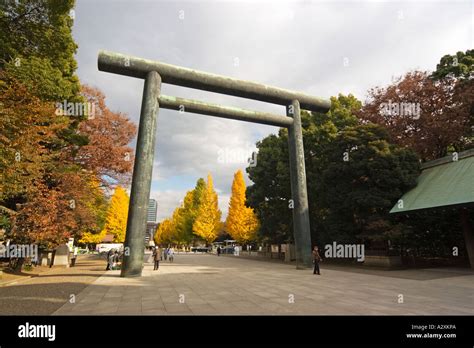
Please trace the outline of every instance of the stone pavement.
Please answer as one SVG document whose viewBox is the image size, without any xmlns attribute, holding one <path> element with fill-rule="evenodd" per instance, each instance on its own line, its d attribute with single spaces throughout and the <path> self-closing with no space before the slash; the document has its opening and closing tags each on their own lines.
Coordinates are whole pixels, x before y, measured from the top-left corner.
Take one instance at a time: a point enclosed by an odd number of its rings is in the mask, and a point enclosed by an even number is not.
<svg viewBox="0 0 474 348">
<path fill-rule="evenodd" d="M 54 313 L 60 315 L 109 315 L 113 314 L 128 315 L 250 315 L 257 314 L 280 315 L 323 314 L 348 315 L 458 314 L 463 315 L 474 314 L 474 272 L 470 270 L 440 268 L 436 269 L 394 271 L 374 271 L 322 265 L 322 276 L 313 276 L 311 270 L 296 270 L 293 265 L 284 264 L 202 254 L 176 255 L 174 263 L 161 262 L 159 271 L 153 271 L 153 264 L 146 264 L 141 278 L 119 278 L 119 271 L 110 271 L 99 278 L 77 295 L 75 304 L 67 303 Z M 404 296 L 403 303 L 399 303 L 400 295 Z"/>
<path fill-rule="evenodd" d="M 105 273 L 105 260 L 95 255 L 79 255 L 75 267 L 68 268 L 57 266 L 52 268 L 42 267 L 36 268 L 31 272 L 17 275 L 7 284 L 0 285 L 0 315 L 51 315 L 70 299 L 71 295 L 78 294 L 99 277 Z"/>
</svg>

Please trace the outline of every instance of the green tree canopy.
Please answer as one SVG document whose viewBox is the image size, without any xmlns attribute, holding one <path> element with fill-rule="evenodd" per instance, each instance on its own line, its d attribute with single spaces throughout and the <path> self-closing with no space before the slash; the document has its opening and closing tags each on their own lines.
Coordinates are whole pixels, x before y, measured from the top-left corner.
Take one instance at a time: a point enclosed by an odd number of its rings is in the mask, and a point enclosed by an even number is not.
<svg viewBox="0 0 474 348">
<path fill-rule="evenodd" d="M 472 73 L 474 70 L 474 48 L 465 52 L 460 51 L 453 55 L 446 55 L 442 57 L 439 64 L 438 63 L 436 69 L 431 76 L 436 79 L 441 79 L 446 77 L 449 75 L 462 79 L 466 79 L 473 78 Z"/>
</svg>

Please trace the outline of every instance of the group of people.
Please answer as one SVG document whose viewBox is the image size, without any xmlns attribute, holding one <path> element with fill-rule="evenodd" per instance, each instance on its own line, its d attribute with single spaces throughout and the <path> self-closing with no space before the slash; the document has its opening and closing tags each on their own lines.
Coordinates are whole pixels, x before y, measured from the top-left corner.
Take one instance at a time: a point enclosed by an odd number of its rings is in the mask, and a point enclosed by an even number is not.
<svg viewBox="0 0 474 348">
<path fill-rule="evenodd" d="M 163 260 L 168 260 L 172 263 L 174 261 L 174 257 L 175 253 L 174 248 L 168 247 L 163 250 L 157 245 L 153 250 L 152 256 L 154 263 L 154 270 L 159 270 L 159 262 Z M 113 270 L 121 259 L 121 255 L 117 249 L 111 249 L 107 254 L 107 265 L 106 270 Z M 314 266 L 313 274 L 320 275 L 320 269 L 319 264 L 322 260 L 320 255 L 318 246 L 314 246 L 312 253 L 312 258 Z M 217 250 L 218 257 L 221 253 L 221 249 L 219 246 Z"/>
<path fill-rule="evenodd" d="M 163 258 L 166 262 L 167 258 L 171 264 L 174 260 L 174 256 L 175 252 L 174 253 L 174 248 L 170 247 L 166 248 L 163 250 L 158 246 L 157 246 L 153 249 L 153 253 L 152 255 L 154 263 L 154 270 L 158 270 L 159 268 L 159 262 L 163 260 Z"/>
<path fill-rule="evenodd" d="M 110 249 L 107 254 L 107 263 L 106 270 L 114 270 L 121 259 L 122 255 L 117 249 Z"/>
</svg>

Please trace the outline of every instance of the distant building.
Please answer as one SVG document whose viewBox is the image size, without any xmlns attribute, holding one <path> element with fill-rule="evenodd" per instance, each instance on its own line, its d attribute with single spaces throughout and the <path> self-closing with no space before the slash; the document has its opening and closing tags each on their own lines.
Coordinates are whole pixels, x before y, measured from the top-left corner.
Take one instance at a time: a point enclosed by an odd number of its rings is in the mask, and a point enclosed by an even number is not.
<svg viewBox="0 0 474 348">
<path fill-rule="evenodd" d="M 147 222 L 150 222 L 155 223 L 157 218 L 157 201 L 154 199 L 150 199 L 149 202 L 147 216 Z"/>
<path fill-rule="evenodd" d="M 158 227 L 158 223 L 154 222 L 148 222 L 147 225 L 147 229 L 145 235 L 145 245 L 150 246 L 150 242 L 154 240 L 154 236 L 157 228 Z"/>
</svg>

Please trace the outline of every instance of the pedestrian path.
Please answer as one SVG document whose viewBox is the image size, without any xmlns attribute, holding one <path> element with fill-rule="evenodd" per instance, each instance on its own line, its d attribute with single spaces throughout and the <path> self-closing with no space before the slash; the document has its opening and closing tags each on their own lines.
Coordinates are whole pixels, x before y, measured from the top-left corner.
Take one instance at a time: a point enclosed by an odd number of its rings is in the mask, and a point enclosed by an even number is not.
<svg viewBox="0 0 474 348">
<path fill-rule="evenodd" d="M 118 271 L 110 271 L 99 278 L 77 295 L 75 303 L 67 303 L 54 313 L 60 315 L 194 315 L 256 315 L 260 314 L 277 315 L 356 315 L 451 314 L 474 315 L 474 272 L 467 270 L 418 270 L 370 273 L 356 272 L 341 267 L 325 269 L 323 263 L 321 276 L 314 276 L 311 270 L 296 270 L 293 265 L 257 261 L 235 257 L 222 257 L 200 254 L 176 255 L 174 263 L 161 262 L 159 270 L 153 272 L 153 263 L 146 263 L 141 278 L 121 278 Z M 411 276 L 405 277 L 405 272 Z"/>
</svg>

